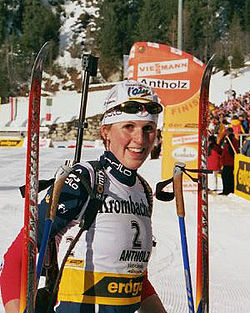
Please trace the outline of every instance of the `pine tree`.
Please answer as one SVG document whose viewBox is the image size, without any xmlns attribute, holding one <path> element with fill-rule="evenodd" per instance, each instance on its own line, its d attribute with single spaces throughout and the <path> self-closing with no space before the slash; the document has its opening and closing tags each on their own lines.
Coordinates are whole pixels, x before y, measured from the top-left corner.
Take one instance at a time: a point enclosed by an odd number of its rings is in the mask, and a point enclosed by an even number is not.
<svg viewBox="0 0 250 313">
<path fill-rule="evenodd" d="M 130 1 L 116 0 L 104 0 L 100 6 L 100 17 L 96 22 L 98 27 L 97 44 L 98 48 L 101 53 L 100 61 L 99 63 L 100 69 L 104 77 L 107 78 L 112 73 L 121 72 L 123 55 L 128 54 L 133 42 L 133 37 L 135 30 L 135 26 L 138 19 L 139 9 L 141 1 L 135 0 Z"/>
<path fill-rule="evenodd" d="M 148 41 L 168 44 L 172 40 L 168 36 L 168 29 L 174 15 L 177 16 L 177 2 L 169 0 L 168 1 L 164 0 L 150 1 L 152 0 L 144 0 L 144 4 L 141 11 L 139 20 L 137 26 L 137 34 L 134 38 L 138 41 Z"/>
<path fill-rule="evenodd" d="M 187 0 L 185 6 L 186 14 L 185 23 L 184 28 L 185 26 L 185 33 L 184 42 L 183 46 L 184 50 L 192 54 L 202 60 L 204 60 L 204 47 L 206 47 L 206 37 L 204 25 L 204 19 L 203 4 L 201 0 Z"/>
<path fill-rule="evenodd" d="M 244 66 L 244 58 L 242 53 L 244 44 L 243 33 L 241 30 L 240 23 L 240 19 L 236 13 L 237 12 L 235 12 L 233 17 L 231 26 L 229 31 L 230 41 L 231 43 L 229 48 L 228 53 L 232 54 L 233 58 L 232 63 L 232 67 L 235 68 L 239 68 L 243 66 Z"/>
<path fill-rule="evenodd" d="M 39 0 L 24 0 L 24 9 L 22 25 L 22 34 L 20 40 L 22 50 L 26 53 L 37 53 L 42 45 L 49 40 L 53 40 L 58 43 L 58 33 L 60 25 L 59 17 L 54 15 L 48 6 L 44 4 Z"/>
<path fill-rule="evenodd" d="M 7 17 L 7 5 L 6 1 L 0 1 L 0 47 L 3 42 L 4 42 L 6 35 Z"/>
</svg>

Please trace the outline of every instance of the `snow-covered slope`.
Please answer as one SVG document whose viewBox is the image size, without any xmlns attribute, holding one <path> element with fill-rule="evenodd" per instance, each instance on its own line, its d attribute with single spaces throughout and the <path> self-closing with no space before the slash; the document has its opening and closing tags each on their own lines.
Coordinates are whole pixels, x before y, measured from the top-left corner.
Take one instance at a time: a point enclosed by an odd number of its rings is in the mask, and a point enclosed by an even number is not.
<svg viewBox="0 0 250 313">
<path fill-rule="evenodd" d="M 78 53 L 82 51 L 88 51 L 91 46 L 92 36 L 92 32 L 95 31 L 95 24 L 92 17 L 97 17 L 98 11 L 96 5 L 96 1 L 76 1 L 66 0 L 64 5 L 61 6 L 63 10 L 61 14 L 61 19 L 62 25 L 60 29 L 60 54 L 56 62 L 64 68 L 74 67 L 80 71 L 81 71 L 81 62 L 80 58 L 71 54 L 70 51 L 71 49 L 79 50 Z"/>
<path fill-rule="evenodd" d="M 239 70 L 237 74 L 237 75 L 232 74 L 232 76 L 230 75 L 223 76 L 223 71 L 221 71 L 213 75 L 212 76 L 210 87 L 210 101 L 216 105 L 220 104 L 224 101 L 228 99 L 228 95 L 227 90 L 228 92 L 231 88 L 236 91 L 236 96 L 242 95 L 246 92 L 250 90 L 250 67 L 246 67 Z"/>
</svg>

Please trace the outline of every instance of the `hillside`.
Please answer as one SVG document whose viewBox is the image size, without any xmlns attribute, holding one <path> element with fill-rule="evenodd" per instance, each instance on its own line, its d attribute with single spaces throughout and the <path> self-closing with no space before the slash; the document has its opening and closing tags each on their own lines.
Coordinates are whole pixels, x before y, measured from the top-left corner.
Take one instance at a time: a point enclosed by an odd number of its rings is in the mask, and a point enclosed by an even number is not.
<svg viewBox="0 0 250 313">
<path fill-rule="evenodd" d="M 123 56 L 128 54 L 134 42 L 143 41 L 161 43 L 177 48 L 177 20 L 178 6 L 176 0 L 133 0 L 129 1 L 117 0 L 113 1 L 107 0 L 84 0 L 0 0 L 0 94 L 2 102 L 6 102 L 9 96 L 16 96 L 27 95 L 31 69 L 35 56 L 45 41 L 53 41 L 46 66 L 47 75 L 46 92 L 56 92 L 64 85 L 64 90 L 80 90 L 80 73 L 81 63 L 80 58 L 84 52 L 91 52 L 100 57 L 99 68 L 101 73 L 95 81 L 101 83 L 105 81 L 112 82 L 121 80 L 123 72 Z M 249 0 L 206 0 L 202 1 L 188 0 L 183 2 L 183 44 L 182 49 L 206 63 L 208 59 L 213 53 L 217 53 L 217 69 L 223 69 L 227 74 L 231 65 L 233 69 L 244 67 L 244 62 L 249 61 Z M 228 56 L 232 57 L 230 66 Z"/>
<path fill-rule="evenodd" d="M 91 46 L 94 39 L 92 35 L 96 30 L 94 20 L 98 15 L 97 1 L 75 1 L 65 0 L 63 5 L 61 5 L 62 10 L 60 15 L 61 21 L 60 33 L 59 37 L 60 41 L 59 48 L 59 56 L 56 61 L 57 64 L 61 66 L 65 69 L 73 67 L 80 71 L 81 69 L 81 59 L 82 51 L 89 52 L 91 51 Z"/>
</svg>

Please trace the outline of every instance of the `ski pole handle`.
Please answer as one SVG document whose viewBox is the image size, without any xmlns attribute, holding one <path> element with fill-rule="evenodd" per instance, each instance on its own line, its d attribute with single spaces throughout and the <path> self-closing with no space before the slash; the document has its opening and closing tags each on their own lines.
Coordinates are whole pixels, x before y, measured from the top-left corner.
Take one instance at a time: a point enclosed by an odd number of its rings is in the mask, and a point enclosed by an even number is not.
<svg viewBox="0 0 250 313">
<path fill-rule="evenodd" d="M 59 199 L 61 192 L 62 189 L 66 179 L 71 172 L 72 172 L 73 168 L 67 165 L 62 165 L 59 169 L 56 174 L 56 179 L 53 188 L 51 203 L 49 212 L 49 219 L 51 219 L 53 221 L 55 219 L 56 211 Z"/>
<path fill-rule="evenodd" d="M 182 180 L 183 176 L 183 170 L 185 167 L 185 163 L 180 162 L 176 162 L 178 163 L 175 163 L 173 174 L 173 187 L 176 201 L 176 205 L 177 215 L 180 217 L 185 217 L 185 212 L 183 194 Z"/>
</svg>

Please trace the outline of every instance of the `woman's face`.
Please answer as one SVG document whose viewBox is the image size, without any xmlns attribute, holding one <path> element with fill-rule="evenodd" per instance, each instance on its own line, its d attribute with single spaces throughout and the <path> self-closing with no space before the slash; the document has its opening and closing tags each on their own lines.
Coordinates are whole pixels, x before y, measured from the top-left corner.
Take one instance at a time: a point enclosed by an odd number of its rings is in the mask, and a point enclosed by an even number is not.
<svg viewBox="0 0 250 313">
<path fill-rule="evenodd" d="M 152 148 L 155 139 L 156 133 L 156 123 L 149 121 L 143 121 L 132 121 L 122 122 L 116 123 L 111 125 L 111 127 L 103 125 L 101 129 L 102 136 L 106 139 L 106 143 L 107 150 L 111 151 L 121 163 L 125 166 L 130 169 L 136 169 L 140 167 L 145 160 L 149 154 Z"/>
</svg>

